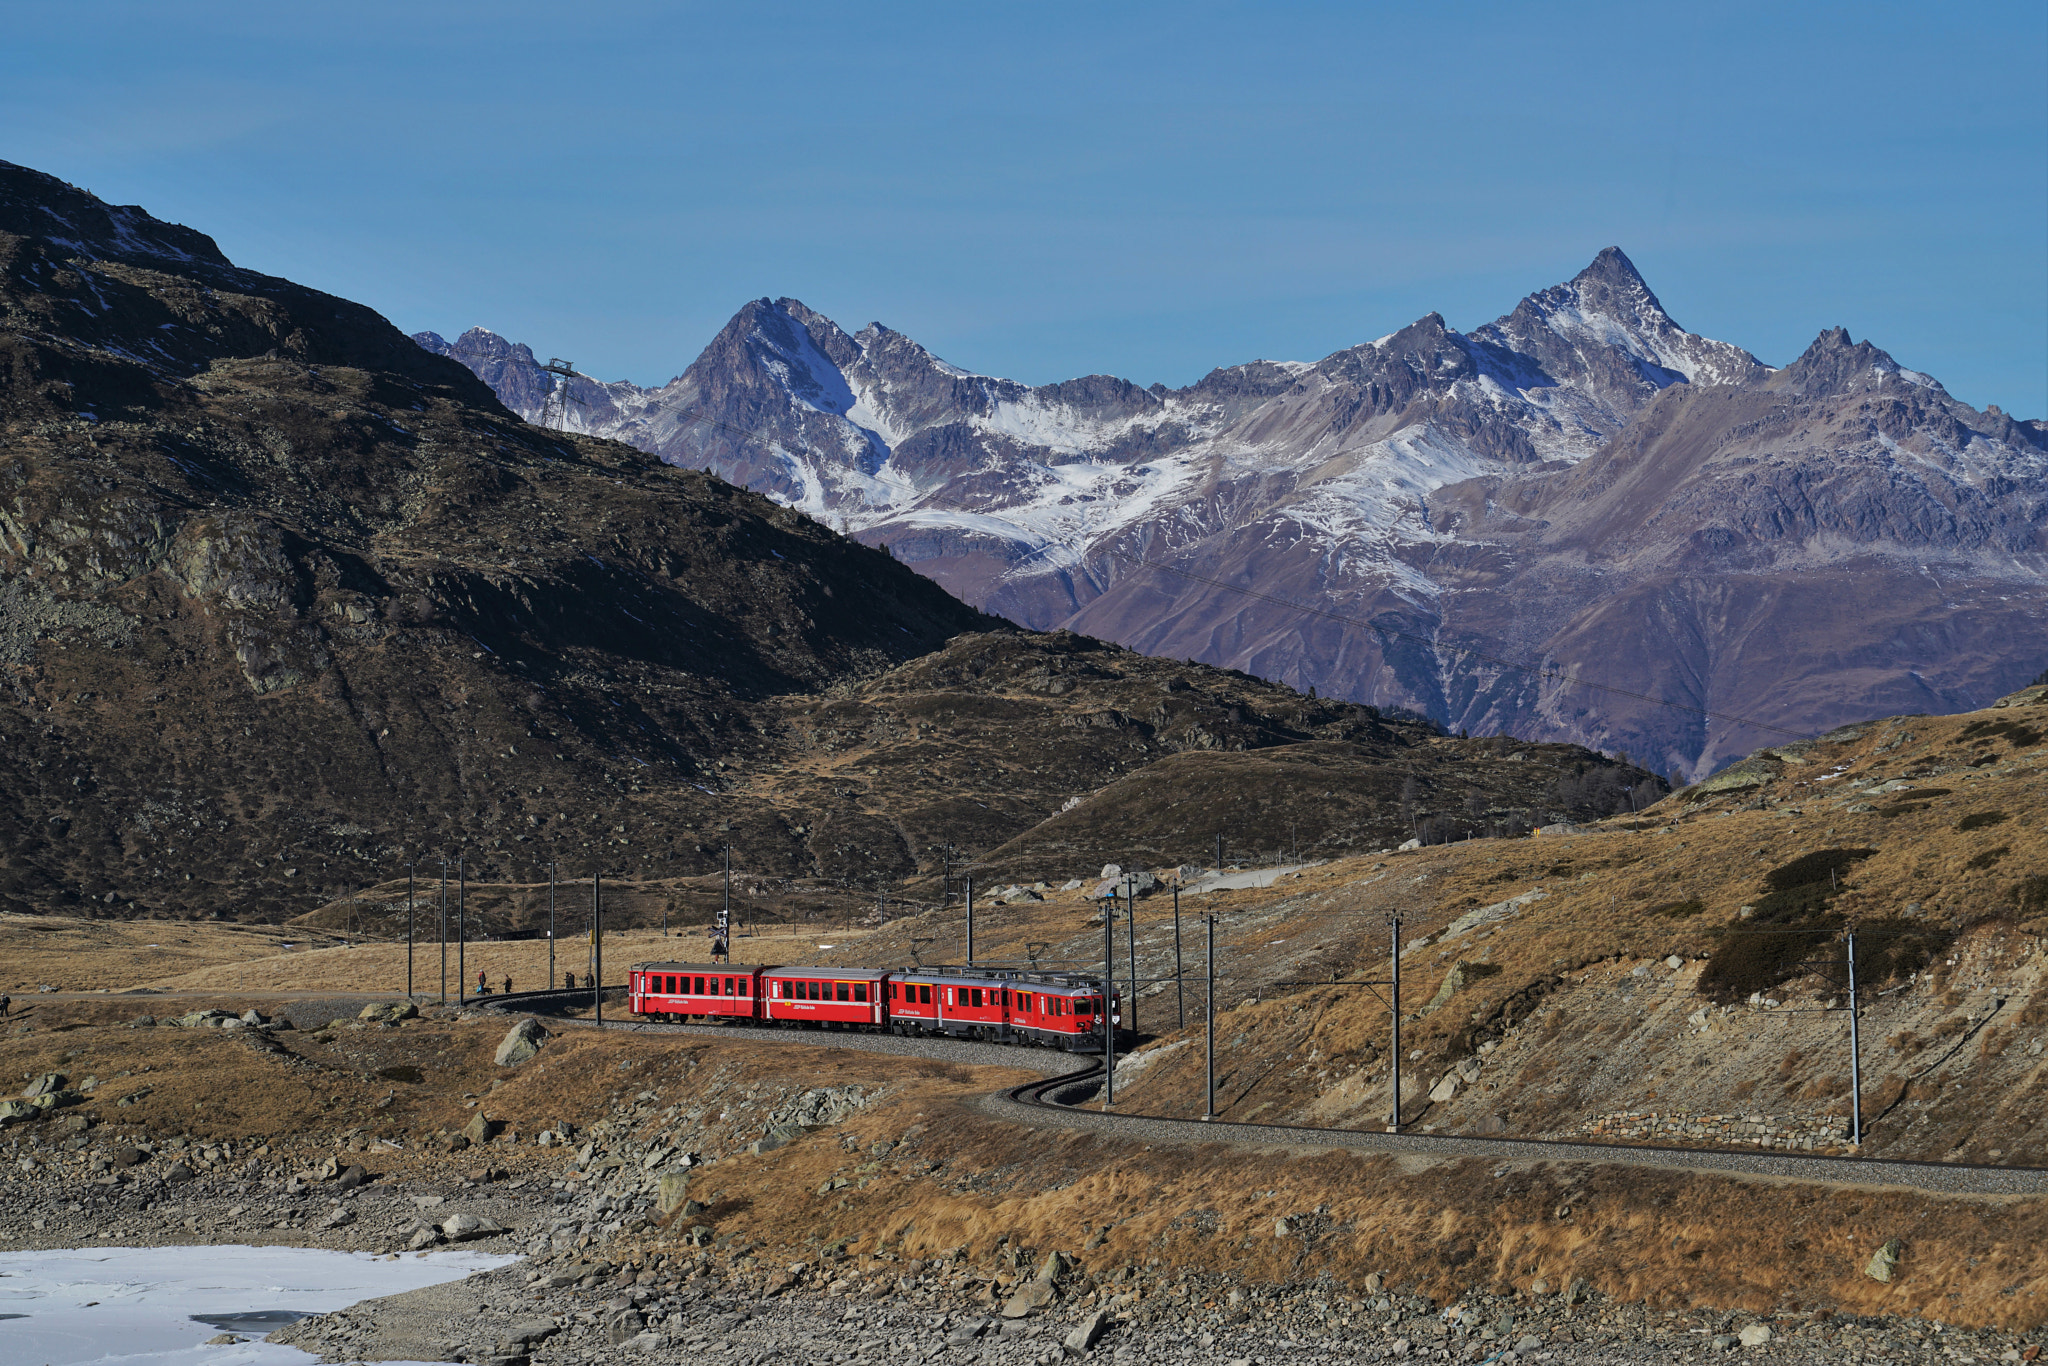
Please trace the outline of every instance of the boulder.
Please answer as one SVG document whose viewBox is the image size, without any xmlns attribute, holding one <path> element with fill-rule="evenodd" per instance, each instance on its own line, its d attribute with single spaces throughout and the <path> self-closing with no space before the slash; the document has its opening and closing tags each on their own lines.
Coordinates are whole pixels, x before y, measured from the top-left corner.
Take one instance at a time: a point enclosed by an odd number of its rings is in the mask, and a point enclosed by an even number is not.
<svg viewBox="0 0 2048 1366">
<path fill-rule="evenodd" d="M 172 1164 L 164 1173 L 164 1181 L 168 1184 L 177 1184 L 188 1183 L 196 1179 L 196 1174 L 191 1167 L 182 1162 Z"/>
<path fill-rule="evenodd" d="M 503 1344 L 508 1351 L 523 1352 L 546 1341 L 561 1331 L 560 1326 L 550 1319 L 538 1318 L 516 1322 L 508 1327 Z"/>
<path fill-rule="evenodd" d="M 1758 1323 L 1746 1326 L 1737 1334 L 1740 1345 L 1747 1347 L 1761 1346 L 1770 1342 L 1773 1336 L 1772 1331 L 1767 1325 Z"/>
<path fill-rule="evenodd" d="M 450 1241 L 457 1242 L 493 1236 L 507 1232 L 506 1227 L 491 1220 L 473 1214 L 458 1213 L 442 1221 L 439 1227 L 440 1233 Z"/>
<path fill-rule="evenodd" d="M 401 1002 L 374 1002 L 364 1006 L 359 1012 L 359 1019 L 367 1021 L 392 1023 L 418 1017 L 418 1007 L 410 1000 Z"/>
<path fill-rule="evenodd" d="M 500 1067 L 516 1067 L 535 1056 L 550 1036 L 537 1020 L 529 1016 L 517 1021 L 503 1038 L 494 1055 L 494 1062 Z"/>
<path fill-rule="evenodd" d="M 1004 1304 L 1001 1311 L 1004 1318 L 1018 1319 L 1051 1305 L 1057 1297 L 1056 1287 L 1050 1279 L 1034 1278 L 1017 1289 Z"/>
<path fill-rule="evenodd" d="M 0 1102 L 0 1126 L 36 1118 L 43 1113 L 41 1108 L 27 1101 L 8 1100 Z"/>
<path fill-rule="evenodd" d="M 1903 1247 L 1899 1239 L 1893 1238 L 1886 1241 L 1871 1257 L 1864 1270 L 1866 1276 L 1881 1283 L 1891 1283 Z"/>
<path fill-rule="evenodd" d="M 644 1316 L 636 1310 L 628 1310 L 619 1313 L 606 1324 L 606 1336 L 609 1343 L 614 1346 L 623 1345 L 645 1332 L 646 1324 Z"/>
<path fill-rule="evenodd" d="M 361 1165 L 350 1165 L 336 1179 L 337 1188 L 343 1190 L 355 1189 L 367 1183 L 369 1175 Z"/>
<path fill-rule="evenodd" d="M 1103 865 L 1098 876 L 1098 880 L 1108 880 L 1120 878 L 1123 872 L 1122 866 L 1113 862 Z"/>
<path fill-rule="evenodd" d="M 346 1206 L 336 1206 L 318 1222 L 317 1227 L 324 1229 L 332 1229 L 341 1227 L 354 1222 L 356 1218 L 354 1211 Z"/>
<path fill-rule="evenodd" d="M 407 1244 L 409 1250 L 418 1251 L 434 1245 L 441 1241 L 441 1236 L 433 1227 L 422 1225 L 413 1232 Z"/>
<path fill-rule="evenodd" d="M 64 1088 L 68 1079 L 63 1073 L 49 1073 L 35 1077 L 21 1094 L 26 1098 L 33 1098 L 56 1093 Z"/>
<path fill-rule="evenodd" d="M 1432 1103 L 1446 1103 L 1454 1098 L 1460 1085 L 1460 1077 L 1453 1071 L 1445 1075 L 1429 1093 L 1429 1098 Z"/>
<path fill-rule="evenodd" d="M 658 1179 L 657 1194 L 657 1209 L 665 1216 L 683 1205 L 687 1197 L 686 1193 L 690 1174 L 686 1172 L 670 1171 L 662 1173 Z"/>
<path fill-rule="evenodd" d="M 502 1126 L 499 1122 L 488 1118 L 479 1110 L 465 1126 L 461 1135 L 471 1143 L 480 1144 L 487 1142 L 499 1132 Z"/>
<path fill-rule="evenodd" d="M 1094 1347 L 1108 1327 L 1112 1317 L 1108 1310 L 1096 1310 L 1080 1321 L 1064 1340 L 1063 1347 L 1067 1354 L 1074 1356 L 1084 1355 Z"/>
</svg>

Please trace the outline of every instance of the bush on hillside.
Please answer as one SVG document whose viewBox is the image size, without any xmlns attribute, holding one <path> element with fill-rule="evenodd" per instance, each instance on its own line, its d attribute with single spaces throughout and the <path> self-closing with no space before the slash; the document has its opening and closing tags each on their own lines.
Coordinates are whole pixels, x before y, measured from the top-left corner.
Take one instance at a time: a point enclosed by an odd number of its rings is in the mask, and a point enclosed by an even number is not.
<svg viewBox="0 0 2048 1366">
<path fill-rule="evenodd" d="M 1895 916 L 1870 920 L 1857 925 L 1857 970 L 1859 989 L 1878 986 L 1918 971 L 1928 966 L 1954 939 L 1954 931 L 1924 921 Z"/>
<path fill-rule="evenodd" d="M 1836 848 L 1813 851 L 1771 871 L 1765 877 L 1766 888 L 1773 891 L 1829 882 L 1831 873 L 1839 874 L 1855 863 L 1873 856 L 1879 851 L 1873 848 Z"/>
<path fill-rule="evenodd" d="M 1845 921 L 1828 907 L 1839 889 L 1839 873 L 1878 852 L 1870 848 L 1840 848 L 1812 851 L 1764 875 L 1765 893 L 1753 906 L 1749 920 L 1723 928 L 1699 981 L 1699 992 L 1724 1005 L 1770 989 L 1808 970 L 1820 950 L 1834 941 Z"/>
<path fill-rule="evenodd" d="M 1956 827 L 1958 831 L 1968 832 L 1997 825 L 2009 819 L 2008 813 L 2001 811 L 1985 811 L 1970 814 L 1958 821 Z"/>
</svg>

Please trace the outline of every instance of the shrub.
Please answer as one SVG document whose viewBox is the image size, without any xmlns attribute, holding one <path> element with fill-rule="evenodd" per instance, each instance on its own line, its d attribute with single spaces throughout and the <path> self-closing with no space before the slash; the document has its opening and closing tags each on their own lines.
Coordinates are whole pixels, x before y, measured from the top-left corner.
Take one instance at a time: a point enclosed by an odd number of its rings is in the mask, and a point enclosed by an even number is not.
<svg viewBox="0 0 2048 1366">
<path fill-rule="evenodd" d="M 1973 869 L 1985 869 L 1991 867 L 2010 852 L 2010 846 L 1999 846 L 1982 852 L 1967 861 L 1966 867 Z"/>
<path fill-rule="evenodd" d="M 1871 987 L 1906 976 L 1929 965 L 1954 940 L 1953 932 L 1928 922 L 1901 917 L 1885 917 L 1864 922 L 1857 927 L 1858 987 Z"/>
<path fill-rule="evenodd" d="M 1972 831 L 1997 825 L 2009 819 L 2008 814 L 2002 811 L 1985 811 L 1970 814 L 1957 822 L 1956 828 L 1960 831 Z"/>
<path fill-rule="evenodd" d="M 1961 733 L 1961 739 L 1985 739 L 2006 738 L 2016 750 L 2029 748 L 2041 742 L 2042 733 L 2023 722 L 2015 720 L 1980 720 L 1967 725 Z"/>
<path fill-rule="evenodd" d="M 1842 924 L 1839 916 L 1826 916 L 1795 926 L 1775 926 L 1761 932 L 1745 929 L 1723 931 L 1720 943 L 1713 950 L 1699 980 L 1699 991 L 1718 1003 L 1728 1004 L 1769 989 L 1797 975 L 1814 950 L 1832 940 Z"/>
<path fill-rule="evenodd" d="M 1879 851 L 1873 848 L 1839 848 L 1817 850 L 1804 855 L 1768 873 L 1765 878 L 1766 890 L 1775 891 L 1817 883 L 1828 884 L 1830 873 L 1839 873 L 1855 863 L 1873 856 Z"/>
<path fill-rule="evenodd" d="M 1814 952 L 1834 940 L 1844 921 L 1827 908 L 1837 891 L 1836 878 L 1840 871 L 1878 852 L 1867 847 L 1815 850 L 1765 875 L 1766 893 L 1755 902 L 1749 922 L 1717 931 L 1720 939 L 1700 977 L 1699 990 L 1713 1000 L 1725 1004 L 1771 988 L 1801 973 Z"/>
<path fill-rule="evenodd" d="M 2013 888 L 2012 896 L 2015 906 L 2024 917 L 2048 913 L 2048 875 L 2035 874 L 2024 878 Z"/>
</svg>

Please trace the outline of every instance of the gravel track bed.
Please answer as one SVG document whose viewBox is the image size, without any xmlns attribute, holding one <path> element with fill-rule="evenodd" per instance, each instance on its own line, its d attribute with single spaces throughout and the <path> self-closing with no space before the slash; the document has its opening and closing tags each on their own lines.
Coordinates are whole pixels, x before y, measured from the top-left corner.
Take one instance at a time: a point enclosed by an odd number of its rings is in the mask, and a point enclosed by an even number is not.
<svg viewBox="0 0 2048 1366">
<path fill-rule="evenodd" d="M 1778 1152 L 1650 1147 L 1424 1134 L 1392 1134 L 1277 1125 L 1215 1122 L 1083 1110 L 1036 1096 L 1052 1088 L 1038 1084 L 981 1098 L 979 1108 L 989 1116 L 1040 1127 L 1056 1126 L 1147 1142 L 1226 1143 L 1259 1149 L 1280 1145 L 1524 1162 L 1581 1162 L 1706 1171 L 1842 1185 L 1903 1187 L 1945 1194 L 2019 1197 L 2048 1193 L 2048 1171 L 2032 1168 L 1803 1156 Z M 1017 1067 L 1060 1078 L 1085 1071 L 1094 1061 L 1084 1055 L 953 1040 L 802 1030 L 773 1030 L 631 1021 L 605 1024 L 607 1029 L 716 1038 L 729 1042 L 808 1045 L 901 1056 L 915 1056 L 969 1065 Z M 552 1003 L 564 993 L 536 993 L 491 1004 L 493 1008 L 514 1010 Z M 1073 1086 L 1094 1085 L 1086 1076 L 1073 1075 Z"/>
</svg>

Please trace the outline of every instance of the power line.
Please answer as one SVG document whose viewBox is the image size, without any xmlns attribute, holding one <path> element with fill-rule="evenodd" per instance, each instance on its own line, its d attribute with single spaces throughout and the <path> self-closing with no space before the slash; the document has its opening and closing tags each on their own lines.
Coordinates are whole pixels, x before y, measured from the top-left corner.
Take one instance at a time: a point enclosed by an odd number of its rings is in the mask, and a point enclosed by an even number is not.
<svg viewBox="0 0 2048 1366">
<path fill-rule="evenodd" d="M 1237 584 L 1105 545 L 1099 551 L 1137 567 L 1150 569 L 1302 613 L 1370 630 L 1383 639 L 1401 639 L 1439 651 L 1447 648 L 1439 639 L 1377 623 L 1362 617 L 1312 605 Z M 1806 739 L 1806 733 L 1730 713 L 1678 703 L 1638 691 L 1594 682 L 1553 668 L 1511 660 L 1468 647 L 1449 646 L 1457 655 L 1543 680 L 1563 680 L 1563 687 L 1579 686 L 1708 719 L 1740 725 L 1795 739 Z M 647 405 L 732 434 L 743 440 L 758 441 L 774 449 L 775 439 L 763 433 L 738 427 L 682 404 L 656 400 Z M 975 508 L 949 504 L 922 495 L 916 508 L 973 513 Z M 1084 558 L 1088 551 L 1078 543 L 1047 532 L 1045 540 Z M 574 376 L 603 386 L 603 382 L 569 371 Z M 552 361 L 546 369 L 561 375 Z M 566 394 L 568 378 L 561 382 Z"/>
</svg>

